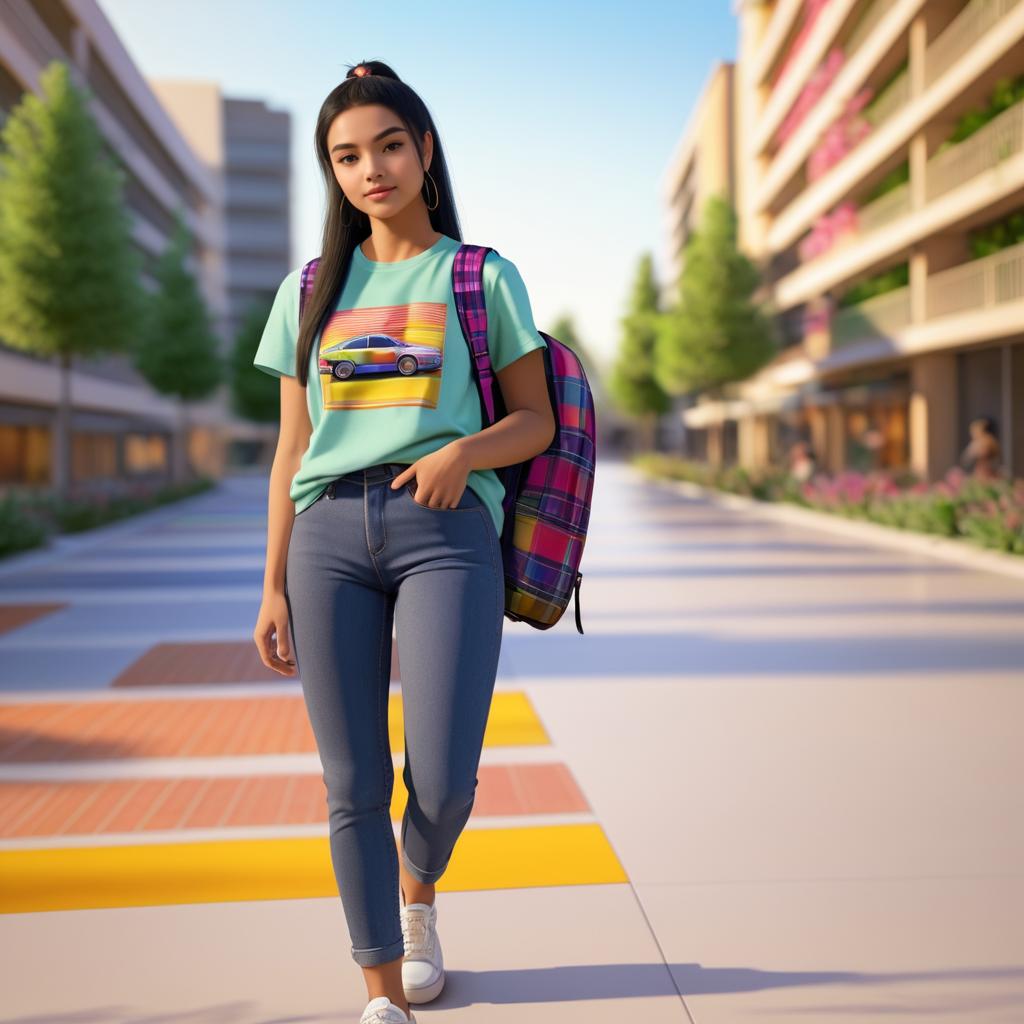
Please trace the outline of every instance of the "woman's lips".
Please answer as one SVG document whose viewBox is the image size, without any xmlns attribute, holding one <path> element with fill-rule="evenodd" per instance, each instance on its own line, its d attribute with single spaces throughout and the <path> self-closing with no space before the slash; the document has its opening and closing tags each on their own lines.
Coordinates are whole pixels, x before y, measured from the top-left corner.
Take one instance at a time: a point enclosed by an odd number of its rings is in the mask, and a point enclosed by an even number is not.
<svg viewBox="0 0 1024 1024">
<path fill-rule="evenodd" d="M 388 196 L 394 191 L 394 186 L 384 191 L 379 191 L 368 194 L 367 198 L 372 199 L 382 199 Z"/>
</svg>

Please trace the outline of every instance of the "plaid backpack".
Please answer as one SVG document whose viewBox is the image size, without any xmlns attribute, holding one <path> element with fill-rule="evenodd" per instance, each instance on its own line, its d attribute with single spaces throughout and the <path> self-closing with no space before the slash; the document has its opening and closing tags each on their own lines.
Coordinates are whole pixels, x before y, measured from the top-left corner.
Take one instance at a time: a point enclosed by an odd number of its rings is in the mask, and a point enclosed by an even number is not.
<svg viewBox="0 0 1024 1024">
<path fill-rule="evenodd" d="M 596 421 L 592 394 L 581 360 L 571 348 L 541 330 L 547 347 L 543 349 L 548 391 L 556 423 L 556 433 L 548 449 L 525 461 L 493 470 L 504 485 L 504 525 L 500 541 L 505 575 L 505 615 L 513 621 L 523 621 L 538 629 L 548 629 L 560 620 L 574 592 L 576 630 L 583 634 L 578 593 L 583 575 L 579 568 L 589 523 L 596 454 Z M 462 244 L 454 256 L 453 292 L 462 330 L 470 349 L 480 395 L 484 427 L 489 426 L 507 414 L 489 356 L 483 278 L 484 260 L 491 247 Z M 312 290 L 318 258 L 303 266 L 300 289 L 300 319 L 304 302 Z"/>
</svg>

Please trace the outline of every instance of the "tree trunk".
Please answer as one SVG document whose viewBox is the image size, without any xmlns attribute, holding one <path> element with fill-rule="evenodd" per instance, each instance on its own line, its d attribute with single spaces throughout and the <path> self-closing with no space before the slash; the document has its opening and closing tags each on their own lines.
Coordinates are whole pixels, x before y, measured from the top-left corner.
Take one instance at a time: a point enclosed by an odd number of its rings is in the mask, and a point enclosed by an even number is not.
<svg viewBox="0 0 1024 1024">
<path fill-rule="evenodd" d="M 175 433 L 172 464 L 172 479 L 174 483 L 183 483 L 187 480 L 189 463 L 188 452 L 188 429 L 187 404 L 184 400 L 179 398 L 179 422 L 178 429 Z"/>
<path fill-rule="evenodd" d="M 59 394 L 51 437 L 51 480 L 56 496 L 62 500 L 67 498 L 71 483 L 72 457 L 72 433 L 71 358 L 68 352 L 60 352 L 57 357 L 59 369 Z"/>
</svg>

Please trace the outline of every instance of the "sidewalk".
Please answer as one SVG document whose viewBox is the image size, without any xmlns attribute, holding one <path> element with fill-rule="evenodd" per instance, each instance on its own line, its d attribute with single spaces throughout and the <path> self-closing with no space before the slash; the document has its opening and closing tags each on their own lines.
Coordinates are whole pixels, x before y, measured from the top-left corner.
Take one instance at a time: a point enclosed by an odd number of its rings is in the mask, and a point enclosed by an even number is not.
<svg viewBox="0 0 1024 1024">
<path fill-rule="evenodd" d="M 1018 726 L 1024 719 L 1024 581 L 836 535 L 655 486 L 621 463 L 600 463 L 580 601 L 585 636 L 576 634 L 572 610 L 547 633 L 508 620 L 473 815 L 438 890 L 439 921 L 449 974 L 444 994 L 415 1011 L 420 1021 L 601 1022 L 876 1021 L 885 1013 L 975 1024 L 1012 1019 L 1024 996 L 1024 824 L 1019 813 L 1024 765 Z M 134 1021 L 148 1019 L 357 1021 L 366 1000 L 330 866 L 322 777 L 298 684 L 263 668 L 251 641 L 262 581 L 266 480 L 241 478 L 95 539 L 0 571 L 0 977 L 7 1019 Z M 402 785 L 401 667 L 395 659 L 389 722 L 396 772 L 392 819 L 397 829 L 407 796 Z"/>
</svg>

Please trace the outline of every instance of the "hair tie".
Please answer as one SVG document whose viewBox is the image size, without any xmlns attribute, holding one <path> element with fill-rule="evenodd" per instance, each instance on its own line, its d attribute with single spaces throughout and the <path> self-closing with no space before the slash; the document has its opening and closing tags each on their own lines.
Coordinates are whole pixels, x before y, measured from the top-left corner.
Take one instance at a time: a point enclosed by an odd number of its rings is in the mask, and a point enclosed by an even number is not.
<svg viewBox="0 0 1024 1024">
<path fill-rule="evenodd" d="M 364 77 L 372 74 L 372 70 L 364 65 L 360 65 L 353 69 L 353 76 Z"/>
</svg>

